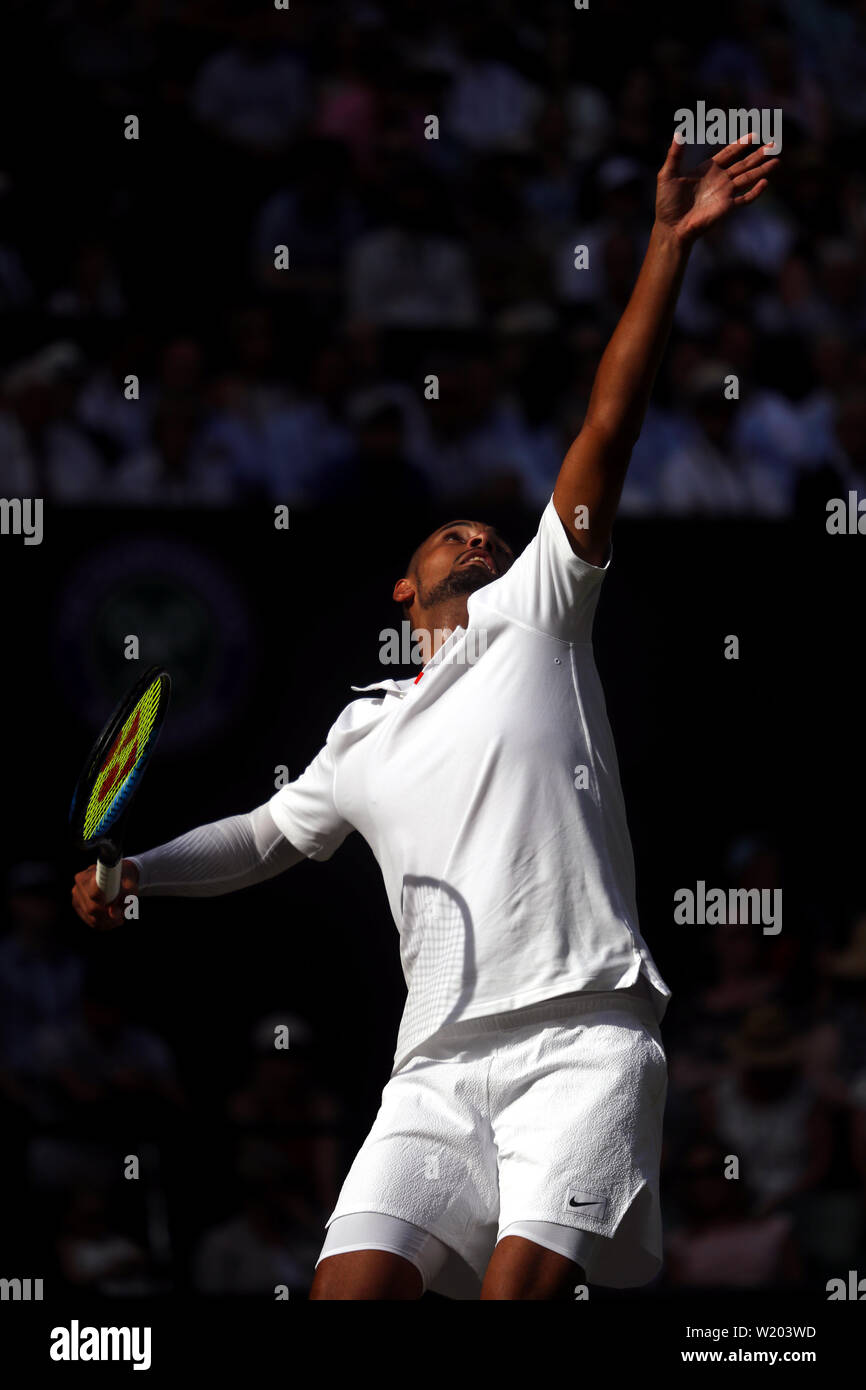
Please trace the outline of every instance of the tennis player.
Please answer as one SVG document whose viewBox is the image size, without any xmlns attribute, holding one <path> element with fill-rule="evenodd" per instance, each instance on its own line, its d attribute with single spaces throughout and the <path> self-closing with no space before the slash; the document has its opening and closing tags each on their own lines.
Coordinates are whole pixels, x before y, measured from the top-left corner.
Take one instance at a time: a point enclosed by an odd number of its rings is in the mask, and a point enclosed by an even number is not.
<svg viewBox="0 0 866 1390">
<path fill-rule="evenodd" d="M 632 855 L 614 747 L 591 645 L 594 612 L 610 558 L 610 534 L 630 454 L 638 437 L 692 244 L 701 232 L 762 194 L 774 162 L 766 147 L 744 148 L 750 137 L 723 148 L 689 177 L 681 174 L 682 148 L 674 139 L 658 177 L 655 221 L 636 287 L 599 365 L 583 428 L 567 454 L 534 538 L 516 559 L 493 527 L 466 518 L 443 525 L 422 543 L 393 593 L 414 628 L 430 634 L 432 655 L 418 677 L 359 686 L 304 774 L 250 814 L 216 822 L 124 862 L 123 891 L 198 896 L 225 893 L 271 877 L 303 859 L 327 860 L 356 828 L 379 860 L 400 939 L 407 994 L 392 1071 L 376 1119 L 345 1180 L 327 1228 L 311 1291 L 313 1299 L 416 1299 L 429 1289 L 457 1299 L 552 1300 L 572 1298 L 577 1285 L 636 1286 L 650 1281 L 661 1266 L 659 1163 L 667 1071 L 659 1024 L 670 996 L 638 928 Z M 103 929 L 121 921 L 120 909 L 103 903 L 91 867 L 75 878 L 73 905 L 88 924 Z"/>
</svg>

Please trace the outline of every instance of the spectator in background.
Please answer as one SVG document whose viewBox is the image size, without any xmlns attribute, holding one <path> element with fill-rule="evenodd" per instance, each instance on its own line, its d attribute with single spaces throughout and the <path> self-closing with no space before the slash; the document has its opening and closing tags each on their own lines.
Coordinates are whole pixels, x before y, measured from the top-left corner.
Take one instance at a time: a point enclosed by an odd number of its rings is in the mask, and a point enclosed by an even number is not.
<svg viewBox="0 0 866 1390">
<path fill-rule="evenodd" d="M 832 420 L 828 411 L 815 411 L 809 398 L 813 380 L 808 342 L 798 334 L 790 332 L 782 337 L 765 337 L 761 362 L 755 364 L 748 378 L 740 377 L 741 384 L 752 380 L 754 387 L 743 390 L 732 433 L 732 445 L 735 453 L 758 460 L 762 466 L 774 472 L 779 490 L 789 497 L 801 474 L 829 456 L 832 448 Z"/>
<path fill-rule="evenodd" d="M 448 129 L 472 151 L 527 150 L 533 124 L 539 114 L 543 100 L 540 91 L 496 51 L 496 29 L 481 7 L 472 7 L 455 12 L 458 52 L 452 70 L 452 85 L 446 101 L 444 119 Z"/>
<path fill-rule="evenodd" d="M 70 1195 L 57 1242 L 58 1261 L 61 1275 L 72 1288 L 106 1297 L 145 1297 L 154 1293 L 158 1287 L 149 1270 L 150 1263 L 145 1247 L 122 1231 L 121 1224 L 112 1213 L 110 1201 L 103 1191 L 79 1188 Z"/>
<path fill-rule="evenodd" d="M 713 103 L 725 107 L 731 104 L 727 99 L 731 92 L 746 92 L 755 90 L 766 79 L 764 58 L 760 50 L 760 40 L 768 19 L 768 6 L 764 0 L 737 0 L 726 16 L 725 35 L 712 41 L 708 44 L 698 70 L 701 83 L 707 85 L 713 92 Z"/>
<path fill-rule="evenodd" d="M 866 254 L 842 238 L 829 238 L 820 244 L 818 249 L 819 277 L 822 294 L 829 309 L 830 327 L 847 336 L 858 337 L 866 331 L 866 292 L 864 288 L 864 269 Z"/>
<path fill-rule="evenodd" d="M 102 499 L 104 492 L 104 468 L 101 456 L 74 418 L 77 400 L 84 378 L 84 357 L 72 342 L 57 342 L 9 369 L 0 381 L 0 495 L 7 497 L 42 497 L 65 504 L 83 504 Z"/>
<path fill-rule="evenodd" d="M 62 54 L 64 66 L 90 92 L 111 107 L 129 111 L 129 103 L 141 95 L 142 85 L 158 60 L 157 49 L 138 5 L 118 4 L 116 0 L 76 0 L 71 5 L 64 0 L 56 0 L 47 10 L 54 43 Z"/>
<path fill-rule="evenodd" d="M 829 1166 L 831 1155 L 831 1133 L 827 1112 L 804 1072 L 804 1048 L 785 1010 L 774 1004 L 765 1004 L 749 1011 L 728 1044 L 734 1071 L 714 1085 L 703 1099 L 704 1122 L 741 1161 L 741 1178 L 752 1199 L 754 1216 L 762 1216 L 781 1210 L 793 1210 L 817 1190 Z"/>
<path fill-rule="evenodd" d="M 357 441 L 357 450 L 339 490 L 338 500 L 342 503 L 363 505 L 370 513 L 391 517 L 397 522 L 406 515 L 406 509 L 423 504 L 429 497 L 429 487 L 426 479 L 410 462 L 407 451 L 404 415 L 397 404 L 372 402 L 360 404 L 354 413 Z"/>
<path fill-rule="evenodd" d="M 835 436 L 829 459 L 845 487 L 862 490 L 866 481 L 866 396 L 861 386 L 847 391 L 839 401 L 835 424 Z"/>
<path fill-rule="evenodd" d="M 194 336 L 179 335 L 168 339 L 160 349 L 156 373 L 149 372 L 151 345 L 145 332 L 133 329 L 119 335 L 106 364 L 92 373 L 78 396 L 76 412 L 79 421 L 112 467 L 129 454 L 146 449 L 151 438 L 157 407 L 167 405 L 189 406 L 194 413 L 202 406 L 207 380 L 205 359 L 200 341 Z M 138 376 L 138 396 L 130 399 L 127 394 L 127 377 Z"/>
<path fill-rule="evenodd" d="M 333 1205 L 339 1190 L 338 1107 L 334 1096 L 317 1080 L 312 1064 L 312 1032 L 306 1021 L 284 1011 L 262 1018 L 254 1027 L 251 1040 L 253 1052 L 243 1084 L 228 1099 L 227 1110 L 230 1121 L 246 1134 L 250 1142 L 244 1150 L 249 1160 L 269 1164 L 269 1176 L 287 1164 L 300 1182 L 301 1188 L 319 1205 L 322 1220 Z M 277 1033 L 288 1029 L 288 1047 L 277 1047 Z"/>
<path fill-rule="evenodd" d="M 634 258 L 643 254 L 649 233 L 646 191 L 650 181 L 646 169 L 631 157 L 613 156 L 602 162 L 595 175 L 594 184 L 599 204 L 598 216 L 579 225 L 560 241 L 553 267 L 557 296 L 565 305 L 601 301 L 611 293 L 605 266 L 605 246 L 613 240 L 618 246 L 625 238 L 631 246 Z M 577 247 L 586 247 L 585 262 L 581 268 L 575 265 Z"/>
<path fill-rule="evenodd" d="M 802 46 L 812 57 L 816 73 L 830 98 L 836 119 L 843 132 L 858 131 L 866 120 L 866 19 L 861 6 L 846 6 L 839 4 L 810 3 L 793 5 L 788 8 L 790 23 L 797 33 Z"/>
<path fill-rule="evenodd" d="M 861 1093 L 866 1085 L 866 912 L 857 917 L 853 924 L 848 944 L 841 950 L 824 950 L 818 955 L 817 966 L 832 988 L 831 1000 L 825 1016 L 815 1027 L 809 1037 L 808 1055 L 811 1080 L 825 1097 L 845 1107 L 864 1104 Z"/>
<path fill-rule="evenodd" d="M 689 436 L 688 427 L 679 413 L 656 403 L 649 404 L 640 437 L 633 451 L 619 509 L 621 515 L 636 517 L 657 515 L 661 509 L 659 496 L 660 474 L 663 462 L 686 446 Z"/>
<path fill-rule="evenodd" d="M 237 44 L 214 54 L 204 62 L 195 78 L 191 94 L 191 110 L 197 121 L 234 146 L 256 153 L 274 153 L 284 150 L 300 128 L 309 111 L 309 89 L 303 66 L 288 48 L 283 37 L 285 20 L 283 15 L 273 15 L 269 31 L 251 32 Z"/>
<path fill-rule="evenodd" d="M 770 517 L 780 518 L 792 514 L 794 483 L 793 469 L 786 478 L 754 454 L 738 448 L 735 433 L 738 405 L 724 395 L 726 377 L 730 375 L 730 364 L 709 361 L 694 371 L 686 384 L 685 395 L 689 408 L 689 428 L 687 440 L 660 465 L 658 488 L 659 509 L 670 515 L 716 515 Z"/>
<path fill-rule="evenodd" d="M 425 470 L 433 495 L 443 503 L 472 497 L 478 507 L 483 499 L 523 500 L 527 488 L 536 488 L 535 465 L 536 455 L 526 427 L 521 406 L 504 398 L 488 352 L 479 350 L 466 354 L 457 354 L 435 362 L 434 370 L 439 380 L 439 398 L 431 415 L 432 449 Z"/>
<path fill-rule="evenodd" d="M 260 287 L 303 297 L 310 313 L 332 317 L 338 307 L 336 300 L 342 289 L 341 265 L 351 243 L 357 239 L 363 227 L 363 217 L 357 200 L 348 190 L 349 161 L 347 147 L 336 140 L 317 139 L 302 143 L 292 155 L 290 185 L 272 194 L 258 214 L 254 226 L 252 244 L 255 278 Z M 284 245 L 289 249 L 290 271 L 275 269 L 275 247 Z"/>
<path fill-rule="evenodd" d="M 226 381 L 241 402 L 244 415 L 261 424 L 269 414 L 283 408 L 293 400 L 293 393 L 281 356 L 274 310 L 270 305 L 252 302 L 233 310 L 229 316 L 226 330 L 227 334 L 226 362 L 223 374 L 217 378 L 217 389 Z"/>
<path fill-rule="evenodd" d="M 819 1191 L 809 1201 L 804 1238 L 808 1248 L 831 1272 L 858 1259 L 866 1228 L 866 1160 L 864 1115 L 866 1111 L 866 913 L 855 917 L 847 945 L 840 950 L 820 949 L 816 957 L 817 970 L 829 988 L 813 1028 L 806 1038 L 804 1052 L 809 1082 L 827 1106 L 834 1131 L 833 1164 Z"/>
<path fill-rule="evenodd" d="M 832 312 L 825 298 L 818 291 L 811 257 L 801 244 L 791 249 L 779 268 L 776 278 L 758 298 L 755 307 L 755 320 L 761 331 L 780 337 L 790 333 L 806 337 L 830 330 L 832 326 Z"/>
<path fill-rule="evenodd" d="M 343 143 L 350 150 L 357 173 L 372 177 L 379 126 L 378 64 L 374 46 L 382 42 L 381 32 L 344 21 L 338 24 L 326 56 L 326 68 L 319 80 L 311 123 L 314 134 Z"/>
<path fill-rule="evenodd" d="M 345 357 L 339 343 L 311 349 L 304 389 L 293 394 L 263 373 L 234 368 L 223 374 L 213 394 L 215 411 L 201 434 L 200 461 L 204 474 L 217 467 L 221 476 L 232 480 L 241 499 L 267 498 L 291 507 L 308 508 L 328 500 L 344 479 L 356 446 L 346 412 L 347 379 Z"/>
<path fill-rule="evenodd" d="M 536 124 L 533 143 L 535 150 L 545 145 L 544 135 L 555 133 L 557 143 L 561 132 L 559 112 L 555 107 L 560 106 L 567 133 L 564 152 L 574 173 L 600 155 L 612 133 L 611 102 L 601 87 L 575 79 L 582 43 L 577 30 L 568 15 L 558 11 L 552 11 L 544 36 L 546 73 L 542 85 L 543 93 L 552 93 L 553 101 L 540 111 Z"/>
<path fill-rule="evenodd" d="M 346 287 L 350 320 L 392 328 L 428 329 L 438 327 L 465 328 L 476 324 L 478 317 L 478 297 L 471 263 L 465 247 L 452 236 L 436 230 L 442 213 L 429 174 L 414 166 L 388 190 L 392 211 L 385 224 L 362 235 L 349 253 L 346 268 Z"/>
<path fill-rule="evenodd" d="M 761 948 L 761 939 L 752 925 L 730 924 L 713 928 L 710 947 L 713 958 L 713 974 L 708 986 L 695 995 L 692 1008 L 684 1005 L 685 1013 L 680 1019 L 678 1044 L 671 1049 L 671 1078 L 675 1087 L 686 1090 L 718 1080 L 727 1072 L 728 1059 L 725 1046 L 733 1027 L 749 1009 L 771 1000 L 777 991 L 777 982 L 767 967 Z"/>
<path fill-rule="evenodd" d="M 49 312 L 59 318 L 72 319 L 119 319 L 124 315 L 127 306 L 110 247 L 101 238 L 92 238 L 81 243 L 74 252 L 69 282 L 51 294 L 48 303 Z"/>
<path fill-rule="evenodd" d="M 160 390 L 148 370 L 151 347 L 144 333 L 134 328 L 118 329 L 105 360 L 94 367 L 80 390 L 76 404 L 76 418 L 108 463 L 113 465 L 125 454 L 144 446 L 150 434 L 154 408 Z M 163 362 L 187 360 L 187 374 L 194 345 L 170 342 L 163 351 Z M 131 375 L 138 377 L 138 398 L 131 401 L 127 395 L 127 378 Z"/>
<path fill-rule="evenodd" d="M 149 442 L 120 461 L 103 500 L 114 505 L 174 507 L 224 507 L 231 504 L 236 494 L 236 486 L 229 461 L 203 449 L 203 416 L 195 401 L 181 398 L 161 400 L 154 414 Z"/>
<path fill-rule="evenodd" d="M 273 1300 L 277 1288 L 284 1285 L 290 1294 L 307 1292 L 321 1244 L 322 1213 L 304 1194 L 301 1177 L 284 1163 L 276 1169 L 270 1161 L 264 1162 L 248 1147 L 241 1162 L 242 1198 L 238 1212 L 205 1232 L 193 1257 L 193 1284 L 198 1293 L 213 1295 L 264 1295 Z"/>
<path fill-rule="evenodd" d="M 757 1216 L 750 1214 L 748 1199 L 741 1180 L 726 1176 L 727 1153 L 724 1146 L 711 1137 L 693 1142 L 670 1176 L 675 1180 L 681 1217 L 666 1241 L 666 1269 L 668 1281 L 676 1287 L 754 1288 L 802 1283 L 803 1265 L 794 1234 L 794 1221 L 785 1211 Z"/>
<path fill-rule="evenodd" d="M 756 45 L 761 59 L 761 76 L 755 85 L 748 89 L 749 104 L 764 109 L 782 109 L 786 124 L 795 125 L 811 139 L 823 143 L 830 135 L 830 114 L 827 99 L 821 87 L 790 36 L 781 29 L 768 28 L 762 32 Z"/>
<path fill-rule="evenodd" d="M 570 443 L 579 430 L 580 390 L 574 391 L 572 355 L 565 351 L 556 330 L 556 314 L 549 306 L 531 303 L 504 310 L 496 320 L 495 376 L 500 385 L 500 397 L 504 407 L 521 420 L 521 430 L 524 437 L 522 476 L 522 491 L 527 505 L 543 508 L 552 493 L 558 471 Z"/>
<path fill-rule="evenodd" d="M 349 392 L 346 405 L 348 419 L 355 421 L 386 406 L 396 406 L 401 413 L 404 447 L 411 466 L 417 470 L 422 468 L 425 459 L 429 461 L 431 445 L 430 426 L 430 407 L 412 380 L 401 379 L 386 363 L 382 331 L 368 324 L 356 323 L 347 327 L 341 339 L 341 347 L 344 353 Z"/>
<path fill-rule="evenodd" d="M 809 382 L 800 412 L 806 432 L 811 442 L 809 465 L 814 466 L 816 461 L 832 453 L 839 396 L 849 395 L 856 386 L 854 356 L 845 340 L 835 334 L 822 334 L 810 344 Z"/>
<path fill-rule="evenodd" d="M 569 148 L 569 128 L 566 110 L 561 100 L 549 100 L 539 114 L 534 131 L 534 147 L 527 157 L 529 161 L 527 175 L 522 182 L 521 196 L 531 220 L 532 239 L 535 245 L 549 256 L 553 253 L 574 221 L 579 183 L 573 155 Z"/>
<path fill-rule="evenodd" d="M 552 298 L 547 258 L 534 247 L 523 190 L 524 171 L 522 162 L 512 155 L 497 154 L 476 160 L 472 182 L 461 201 L 460 217 L 472 255 L 482 314 L 486 321 L 509 309 L 545 308 Z"/>
<path fill-rule="evenodd" d="M 120 1120 L 132 1121 L 137 1128 L 160 1122 L 184 1102 L 174 1061 L 166 1043 L 152 1030 L 132 1023 L 117 1000 L 118 986 L 91 976 L 85 986 L 79 1012 L 56 1022 L 47 1021 L 35 1032 L 31 1049 L 20 1070 L 50 1098 L 58 1122 L 85 1126 L 98 1133 L 107 1125 L 112 1133 Z"/>
<path fill-rule="evenodd" d="M 669 1047 L 671 1083 L 670 1092 L 671 1105 L 680 1105 L 688 1115 L 692 1096 L 702 1088 L 722 1081 L 730 1067 L 728 1041 L 749 1010 L 780 1000 L 785 990 L 788 960 L 770 954 L 768 941 L 749 923 L 729 923 L 711 928 L 709 939 L 710 960 L 707 981 L 683 1001 L 676 1013 L 676 1025 Z M 757 838 L 739 837 L 728 848 L 725 859 L 725 878 L 729 888 L 772 892 L 782 885 L 780 857 L 770 845 Z M 774 940 L 772 949 L 779 952 L 779 943 Z"/>
<path fill-rule="evenodd" d="M 267 424 L 266 449 L 263 454 L 269 495 L 277 501 L 308 507 L 327 502 L 344 477 L 355 450 L 355 439 L 346 411 L 348 383 L 346 357 L 341 344 L 335 343 L 320 347 L 311 357 L 305 392 L 282 410 L 274 412 Z"/>
</svg>

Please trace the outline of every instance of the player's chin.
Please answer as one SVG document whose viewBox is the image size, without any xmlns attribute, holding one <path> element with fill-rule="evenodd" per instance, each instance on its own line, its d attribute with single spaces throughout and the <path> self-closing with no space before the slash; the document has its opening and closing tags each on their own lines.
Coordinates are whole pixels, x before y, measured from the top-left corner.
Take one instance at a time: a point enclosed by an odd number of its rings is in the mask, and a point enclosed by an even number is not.
<svg viewBox="0 0 866 1390">
<path fill-rule="evenodd" d="M 454 594 L 474 592 L 492 582 L 497 576 L 484 565 L 473 563 L 469 563 L 455 568 L 450 577 Z"/>
</svg>

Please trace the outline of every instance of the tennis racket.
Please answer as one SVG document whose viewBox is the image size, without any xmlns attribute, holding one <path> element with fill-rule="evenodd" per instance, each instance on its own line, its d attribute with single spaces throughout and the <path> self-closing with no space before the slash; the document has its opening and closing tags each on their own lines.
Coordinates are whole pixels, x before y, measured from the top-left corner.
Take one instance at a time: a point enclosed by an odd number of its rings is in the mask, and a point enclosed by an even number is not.
<svg viewBox="0 0 866 1390">
<path fill-rule="evenodd" d="M 75 790 L 70 810 L 70 829 L 76 847 L 83 851 L 96 851 L 96 881 L 107 902 L 112 902 L 119 894 L 122 871 L 122 840 L 126 817 L 146 766 L 155 748 L 170 698 L 171 680 L 166 670 L 154 665 L 142 676 L 114 710 L 91 750 Z"/>
</svg>

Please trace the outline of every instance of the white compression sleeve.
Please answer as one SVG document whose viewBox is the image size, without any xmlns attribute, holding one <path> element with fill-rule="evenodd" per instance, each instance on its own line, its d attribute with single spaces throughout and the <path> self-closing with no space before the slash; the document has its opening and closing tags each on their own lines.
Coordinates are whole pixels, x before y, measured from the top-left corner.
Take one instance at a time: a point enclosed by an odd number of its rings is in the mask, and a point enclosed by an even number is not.
<svg viewBox="0 0 866 1390">
<path fill-rule="evenodd" d="M 139 890 L 142 894 L 202 897 L 229 893 L 272 878 L 306 858 L 283 835 L 276 825 L 266 802 L 251 813 L 232 817 L 200 827 L 170 842 L 139 855 L 127 856 L 139 869 Z"/>
</svg>

